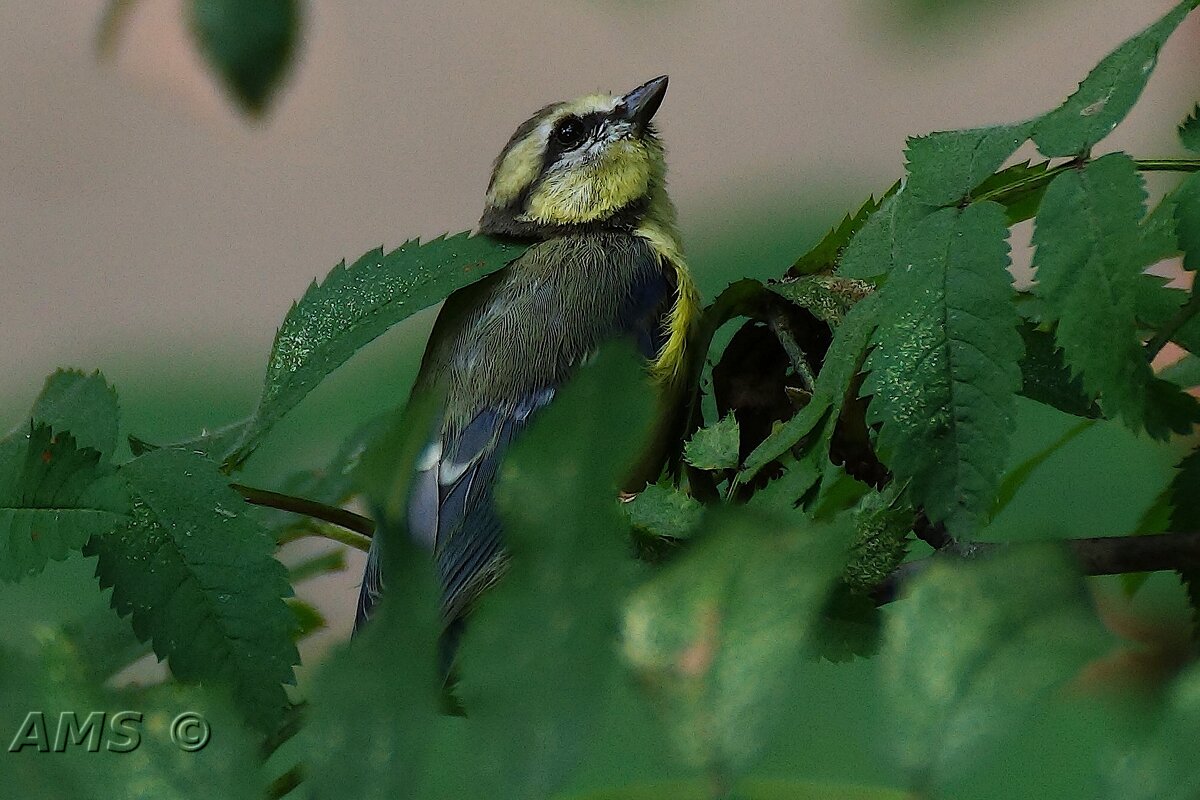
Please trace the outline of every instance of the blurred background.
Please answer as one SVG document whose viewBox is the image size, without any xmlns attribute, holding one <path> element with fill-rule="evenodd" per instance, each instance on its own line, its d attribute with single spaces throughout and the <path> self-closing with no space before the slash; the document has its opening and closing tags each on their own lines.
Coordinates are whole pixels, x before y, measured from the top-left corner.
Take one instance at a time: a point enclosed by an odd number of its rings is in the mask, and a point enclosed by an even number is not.
<svg viewBox="0 0 1200 800">
<path fill-rule="evenodd" d="M 46 375 L 60 365 L 102 370 L 119 390 L 126 430 L 151 441 L 174 440 L 246 415 L 253 408 L 276 325 L 313 278 L 371 248 L 474 226 L 493 159 L 517 124 L 543 104 L 598 89 L 620 91 L 667 72 L 671 88 L 657 119 L 667 144 L 671 184 L 694 270 L 708 298 L 738 276 L 775 276 L 832 224 L 903 173 L 906 135 L 1016 121 L 1055 107 L 1104 54 L 1166 12 L 1169 0 L 1055 0 L 1003 3 L 963 0 L 664 0 L 511 0 L 471 3 L 367 1 L 305 3 L 295 60 L 264 114 L 247 117 L 230 98 L 194 46 L 181 0 L 126 2 L 103 57 L 97 42 L 107 3 L 75 0 L 7 0 L 0 10 L 0 342 L 0 429 L 18 425 Z M 988 531 L 996 539 L 1129 533 L 1169 475 L 1177 454 L 1109 426 L 1097 426 L 1060 451 Z M 426 311 L 373 345 L 314 392 L 250 463 L 245 482 L 269 485 L 281 472 L 321 462 L 357 423 L 404 400 L 433 314 Z M 1144 157 L 1181 155 L 1174 128 L 1200 97 L 1200 20 L 1192 16 L 1168 43 L 1141 104 L 1101 149 L 1125 149 Z M 21 645 L 38 621 L 96 603 L 87 564 L 75 559 L 17 587 L 0 587 L 17 624 L 8 633 Z M 305 645 L 306 659 L 348 633 L 359 575 L 357 560 L 347 571 L 305 587 L 327 614 L 331 628 Z M 1070 426 L 1060 415 L 1024 406 L 1014 459 L 1027 458 Z M 1014 233 L 1014 260 L 1027 264 L 1028 229 Z M 1177 590 L 1166 575 L 1163 591 L 1143 595 L 1171 607 Z M 52 588 L 88 585 L 87 600 Z"/>
</svg>

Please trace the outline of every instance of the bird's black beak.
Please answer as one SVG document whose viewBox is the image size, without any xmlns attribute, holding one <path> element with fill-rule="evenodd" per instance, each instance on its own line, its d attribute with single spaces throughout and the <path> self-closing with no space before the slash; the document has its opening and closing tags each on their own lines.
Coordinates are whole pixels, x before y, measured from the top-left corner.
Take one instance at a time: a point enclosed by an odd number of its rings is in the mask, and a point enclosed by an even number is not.
<svg viewBox="0 0 1200 800">
<path fill-rule="evenodd" d="M 653 79 L 632 90 L 620 99 L 614 109 L 613 116 L 632 123 L 640 134 L 646 127 L 662 103 L 668 83 L 668 77 L 664 75 Z"/>
</svg>

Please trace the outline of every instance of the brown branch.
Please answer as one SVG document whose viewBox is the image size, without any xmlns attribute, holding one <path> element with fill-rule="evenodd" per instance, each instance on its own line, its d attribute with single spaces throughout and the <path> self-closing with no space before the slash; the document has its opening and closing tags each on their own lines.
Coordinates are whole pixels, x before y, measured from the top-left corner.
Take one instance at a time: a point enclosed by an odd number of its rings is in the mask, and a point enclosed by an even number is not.
<svg viewBox="0 0 1200 800">
<path fill-rule="evenodd" d="M 291 512 L 318 519 L 355 532 L 369 538 L 373 535 L 375 526 L 371 519 L 342 508 L 331 506 L 311 500 L 271 491 L 232 483 L 230 487 L 243 496 L 247 502 L 252 504 Z"/>
<path fill-rule="evenodd" d="M 1200 570 L 1200 532 L 1180 532 L 1124 536 L 1084 538 L 1061 540 L 1072 552 L 1084 575 L 1094 576 L 1170 570 L 1175 571 Z M 983 557 L 1018 544 L 974 542 L 949 545 L 936 555 L 905 563 L 891 573 L 871 594 L 877 605 L 882 605 L 898 599 L 906 583 L 926 570 L 936 559 L 957 558 L 967 559 Z"/>
</svg>

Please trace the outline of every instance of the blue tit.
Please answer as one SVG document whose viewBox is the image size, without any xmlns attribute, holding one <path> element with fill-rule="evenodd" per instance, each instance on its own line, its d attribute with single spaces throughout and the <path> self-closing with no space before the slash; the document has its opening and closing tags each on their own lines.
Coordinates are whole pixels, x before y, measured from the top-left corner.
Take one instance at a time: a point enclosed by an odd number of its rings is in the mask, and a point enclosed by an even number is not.
<svg viewBox="0 0 1200 800">
<path fill-rule="evenodd" d="M 698 315 L 699 297 L 682 255 L 673 204 L 667 195 L 663 146 L 651 120 L 663 101 L 668 80 L 662 75 L 623 95 L 595 94 L 545 106 L 517 128 L 495 162 L 479 227 L 482 234 L 531 244 L 507 267 L 449 297 L 437 319 L 413 393 L 432 393 L 438 413 L 432 437 L 417 465 L 409 496 L 408 533 L 432 552 L 443 587 L 442 608 L 447 631 L 458 625 L 478 596 L 500 576 L 505 562 L 502 529 L 492 498 L 497 469 L 509 444 L 597 348 L 620 337 L 631 340 L 648 361 L 648 369 L 662 396 L 679 393 L 687 371 L 687 344 Z M 358 603 L 356 630 L 366 621 L 384 586 L 378 540 L 372 545 Z"/>
</svg>

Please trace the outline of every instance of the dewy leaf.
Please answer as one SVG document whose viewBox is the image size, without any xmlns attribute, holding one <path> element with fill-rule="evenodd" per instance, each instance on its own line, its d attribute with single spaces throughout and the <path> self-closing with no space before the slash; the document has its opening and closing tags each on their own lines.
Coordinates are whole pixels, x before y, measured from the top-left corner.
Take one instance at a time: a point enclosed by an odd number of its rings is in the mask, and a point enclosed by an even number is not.
<svg viewBox="0 0 1200 800">
<path fill-rule="evenodd" d="M 199 50 L 212 69 L 218 74 L 242 109 L 251 114 L 262 113 L 292 62 L 299 37 L 301 14 L 299 0 L 190 0 L 190 23 Z"/>
<path fill-rule="evenodd" d="M 1192 173 L 1173 193 L 1177 239 L 1179 248 L 1184 254 L 1183 267 L 1194 272 L 1200 271 L 1200 173 Z"/>
<path fill-rule="evenodd" d="M 1090 398 L 1098 397 L 1107 415 L 1122 417 L 1129 426 L 1160 437 L 1170 430 L 1182 432 L 1191 428 L 1188 401 L 1175 387 L 1154 377 L 1138 334 L 1136 298 L 1141 270 L 1138 257 L 1139 223 L 1143 214 L 1144 189 L 1131 158 L 1116 152 L 1057 177 L 1049 187 L 1038 215 L 1033 239 L 1038 282 L 1034 291 L 1044 301 L 1044 319 L 1056 322 L 1056 338 L 1070 367 L 1082 377 L 1084 393 Z"/>
<path fill-rule="evenodd" d="M 632 526 L 658 538 L 675 539 L 689 539 L 703 517 L 703 506 L 692 497 L 676 489 L 650 484 L 630 501 L 622 504 Z"/>
<path fill-rule="evenodd" d="M 283 599 L 293 594 L 283 566 L 273 557 L 274 540 L 246 512 L 245 502 L 228 485 L 213 463 L 184 451 L 161 448 L 122 466 L 119 474 L 128 485 L 133 501 L 133 516 L 125 525 L 91 539 L 85 552 L 98 557 L 97 574 L 102 588 L 113 587 L 112 605 L 122 616 L 131 614 L 134 631 L 142 641 L 150 640 L 159 659 L 167 659 L 174 674 L 181 680 L 229 687 L 248 719 L 264 730 L 272 727 L 287 701 L 282 684 L 294 682 L 292 667 L 299 659 L 291 636 L 296 620 Z"/>
<path fill-rule="evenodd" d="M 817 275 L 805 275 L 801 277 L 767 284 L 768 289 L 809 312 L 818 319 L 834 327 L 840 325 L 844 318 L 855 305 L 874 290 L 869 282 L 832 275 L 821 274 Z"/>
<path fill-rule="evenodd" d="M 926 136 L 910 138 L 906 152 L 908 176 L 907 190 L 916 201 L 930 205 L 941 206 L 956 203 L 966 197 L 998 168 L 1028 138 L 1031 122 L 1012 125 L 932 133 Z"/>
<path fill-rule="evenodd" d="M 463 233 L 422 243 L 412 240 L 386 255 L 381 249 L 369 252 L 350 267 L 336 266 L 323 283 L 313 283 L 300 301 L 292 306 L 277 333 L 267 367 L 264 389 L 258 409 L 230 461 L 235 465 L 247 459 L 267 430 L 328 375 L 361 348 L 399 322 L 504 266 L 523 251 L 523 247 Z"/>
<path fill-rule="evenodd" d="M 719 470 L 736 468 L 738 464 L 740 438 L 738 420 L 730 413 L 712 425 L 696 431 L 686 444 L 684 456 L 688 463 L 697 468 L 707 470 Z"/>
<path fill-rule="evenodd" d="M 931 779 L 940 774 L 970 771 L 974 755 L 986 749 L 986 740 L 1019 725 L 1052 692 L 1077 673 L 1087 661 L 1100 654 L 1109 641 L 1090 606 L 1085 585 L 1065 555 L 1059 551 L 1028 548 L 970 561 L 937 560 L 909 585 L 905 598 L 888 615 L 880 661 L 884 690 L 893 710 L 889 725 L 894 734 L 895 749 L 903 768 Z"/>
<path fill-rule="evenodd" d="M 1196 448 L 1177 465 L 1177 472 L 1171 484 L 1170 494 L 1171 504 L 1171 530 L 1183 532 L 1190 531 L 1200 531 L 1200 448 Z"/>
<path fill-rule="evenodd" d="M 874 281 L 890 273 L 897 261 L 896 254 L 901 242 L 919 219 L 930 212 L 931 208 L 914 200 L 908 192 L 906 185 L 901 184 L 900 188 L 892 195 L 884 200 L 878 209 L 871 214 L 845 247 L 836 273 L 842 277 Z"/>
<path fill-rule="evenodd" d="M 880 207 L 882 203 L 899 189 L 901 183 L 897 182 L 877 201 L 872 197 L 867 200 L 853 216 L 847 214 L 838 226 L 829 231 L 811 250 L 795 262 L 788 271 L 788 277 L 797 277 L 832 271 L 836 268 L 846 247 L 851 239 Z"/>
<path fill-rule="evenodd" d="M 760 517 L 745 510 L 709 517 L 708 529 L 687 552 L 632 595 L 624 619 L 624 653 L 647 689 L 659 702 L 678 750 L 690 763 L 735 776 L 750 767 L 769 739 L 779 703 L 799 676 L 809 637 L 828 592 L 842 568 L 847 531 L 828 527 L 794 527 L 796 519 Z"/>
<path fill-rule="evenodd" d="M 117 394 L 98 370 L 90 375 L 75 370 L 59 370 L 48 377 L 31 413 L 35 423 L 46 425 L 56 431 L 68 431 L 80 448 L 90 448 L 100 453 L 102 460 L 110 460 L 116 444 L 119 414 Z"/>
<path fill-rule="evenodd" d="M 110 466 L 101 463 L 100 455 L 96 450 L 76 447 L 74 438 L 68 433 L 54 434 L 47 425 L 35 425 L 26 433 L 16 433 L 0 442 L 0 580 L 13 581 L 39 573 L 49 560 L 63 560 L 70 552 L 80 549 L 90 537 L 113 528 L 130 512 L 128 500 Z"/>
<path fill-rule="evenodd" d="M 737 480 L 744 484 L 749 483 L 761 469 L 796 445 L 824 420 L 828 420 L 822 435 L 821 447 L 827 448 L 852 382 L 859 369 L 864 351 L 877 323 L 877 295 L 873 294 L 866 297 L 855 306 L 836 330 L 814 387 L 814 396 L 804 408 L 774 431 L 747 456 Z"/>
<path fill-rule="evenodd" d="M 1190 115 L 1180 125 L 1178 129 L 1179 137 L 1185 148 L 1195 153 L 1200 153 L 1200 104 L 1197 104 Z"/>
<path fill-rule="evenodd" d="M 871 397 L 867 422 L 883 424 L 877 440 L 881 456 L 900 481 L 908 481 L 911 500 L 956 535 L 970 535 L 985 522 L 1003 472 L 1020 376 L 1021 340 L 1016 330 L 1020 319 L 1012 303 L 1006 225 L 1002 207 L 986 201 L 961 209 L 945 208 L 923 219 L 912 232 L 898 261 L 907 267 L 895 270 L 880 293 L 881 317 L 864 370 L 869 372 L 861 393 Z"/>
<path fill-rule="evenodd" d="M 1072 157 L 1083 154 L 1112 131 L 1136 102 L 1157 62 L 1159 50 L 1170 35 L 1196 4 L 1196 0 L 1183 0 L 1161 19 L 1141 33 L 1125 42 L 1103 59 L 1089 74 L 1063 105 L 1040 118 L 1033 129 L 1032 137 L 1039 150 L 1047 157 Z"/>
</svg>

